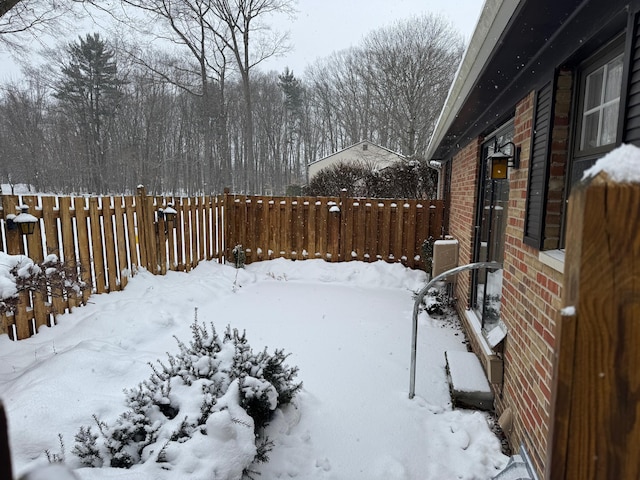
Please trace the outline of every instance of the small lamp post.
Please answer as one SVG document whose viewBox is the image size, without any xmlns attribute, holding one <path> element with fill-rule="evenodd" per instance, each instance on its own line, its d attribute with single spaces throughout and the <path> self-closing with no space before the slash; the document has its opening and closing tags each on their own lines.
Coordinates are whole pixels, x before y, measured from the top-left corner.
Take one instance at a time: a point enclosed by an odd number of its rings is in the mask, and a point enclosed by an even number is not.
<svg viewBox="0 0 640 480">
<path fill-rule="evenodd" d="M 501 179 L 507 179 L 507 170 L 509 167 L 519 169 L 520 157 L 520 147 L 516 146 L 513 142 L 508 142 L 498 147 L 497 142 L 494 148 L 494 152 L 487 156 L 490 161 L 490 177 L 492 180 Z M 510 145 L 512 154 L 504 152 L 503 149 Z"/>
<path fill-rule="evenodd" d="M 168 206 L 162 210 L 164 217 L 165 220 L 168 225 L 174 226 L 176 217 L 177 217 L 177 211 L 174 209 L 173 204 L 168 204 Z"/>
<path fill-rule="evenodd" d="M 7 215 L 7 223 L 10 230 L 17 228 L 22 235 L 29 235 L 33 234 L 35 229 L 35 225 L 38 223 L 38 219 L 34 216 L 28 213 L 29 207 L 26 205 L 20 205 L 21 212 L 16 216 L 11 219 Z"/>
</svg>

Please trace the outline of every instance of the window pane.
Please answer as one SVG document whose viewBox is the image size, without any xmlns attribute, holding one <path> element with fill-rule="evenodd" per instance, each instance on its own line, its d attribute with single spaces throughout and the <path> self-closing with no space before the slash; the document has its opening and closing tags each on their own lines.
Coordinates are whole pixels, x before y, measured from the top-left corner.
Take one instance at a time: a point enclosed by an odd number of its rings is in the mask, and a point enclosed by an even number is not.
<svg viewBox="0 0 640 480">
<path fill-rule="evenodd" d="M 585 106 L 584 110 L 587 111 L 602 104 L 602 93 L 603 81 L 604 67 L 602 67 L 593 73 L 587 76 L 586 82 L 585 101 Z"/>
<path fill-rule="evenodd" d="M 583 129 L 580 148 L 583 150 L 589 148 L 594 148 L 598 146 L 598 126 L 600 114 L 600 110 L 593 113 L 585 116 L 583 120 Z"/>
<path fill-rule="evenodd" d="M 605 102 L 611 101 L 620 97 L 622 80 L 622 75 L 623 67 L 622 56 L 620 56 L 608 63 L 605 97 Z"/>
<path fill-rule="evenodd" d="M 610 105 L 606 106 L 603 111 L 603 118 L 600 141 L 597 146 L 615 143 L 616 137 L 618 118 L 618 112 L 619 102 L 615 102 Z"/>
</svg>

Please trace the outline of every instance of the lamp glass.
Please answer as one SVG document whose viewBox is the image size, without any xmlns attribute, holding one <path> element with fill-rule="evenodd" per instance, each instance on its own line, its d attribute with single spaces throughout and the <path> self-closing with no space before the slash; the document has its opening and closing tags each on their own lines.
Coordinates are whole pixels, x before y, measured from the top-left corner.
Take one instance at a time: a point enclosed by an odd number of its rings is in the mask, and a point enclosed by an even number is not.
<svg viewBox="0 0 640 480">
<path fill-rule="evenodd" d="M 508 163 L 509 157 L 495 156 L 491 159 L 491 172 L 490 179 L 506 179 L 507 177 Z"/>
<path fill-rule="evenodd" d="M 22 235 L 30 235 L 34 233 L 35 227 L 35 222 L 22 222 L 18 223 L 20 231 Z"/>
</svg>

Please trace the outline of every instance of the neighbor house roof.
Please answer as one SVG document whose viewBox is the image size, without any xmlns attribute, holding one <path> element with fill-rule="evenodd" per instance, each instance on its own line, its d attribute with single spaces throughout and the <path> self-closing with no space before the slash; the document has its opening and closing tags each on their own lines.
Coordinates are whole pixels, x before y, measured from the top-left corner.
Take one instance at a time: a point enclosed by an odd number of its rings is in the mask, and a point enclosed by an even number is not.
<svg viewBox="0 0 640 480">
<path fill-rule="evenodd" d="M 372 168 L 379 169 L 385 168 L 397 161 L 407 158 L 401 154 L 366 140 L 359 142 L 309 164 L 308 169 L 310 179 L 321 170 L 330 166 L 343 162 L 362 162 L 371 165 Z"/>
</svg>

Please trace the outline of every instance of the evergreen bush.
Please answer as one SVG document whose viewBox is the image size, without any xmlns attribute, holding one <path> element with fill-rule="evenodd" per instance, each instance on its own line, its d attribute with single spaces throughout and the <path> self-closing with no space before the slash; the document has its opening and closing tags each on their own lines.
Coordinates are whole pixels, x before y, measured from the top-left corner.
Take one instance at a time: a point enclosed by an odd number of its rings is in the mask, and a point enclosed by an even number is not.
<svg viewBox="0 0 640 480">
<path fill-rule="evenodd" d="M 107 465 L 124 469 L 148 461 L 167 463 L 167 451 L 176 445 L 187 442 L 196 435 L 217 435 L 209 429 L 216 427 L 228 414 L 232 423 L 251 429 L 255 444 L 253 462 L 266 461 L 273 444 L 264 433 L 265 428 L 277 408 L 290 403 L 302 386 L 301 382 L 294 382 L 299 370 L 284 363 L 288 355 L 276 349 L 272 355 L 265 349 L 257 353 L 251 349 L 245 334 L 228 326 L 222 335 L 218 335 L 214 327 L 198 323 L 196 310 L 196 318 L 191 326 L 192 338 L 188 344 L 177 339 L 178 352 L 174 355 L 168 353 L 165 363 L 159 360 L 150 366 L 152 372 L 149 378 L 134 388 L 125 391 L 127 409 L 111 425 L 94 415 L 97 432 L 86 426 L 81 426 L 75 437 L 73 452 L 85 466 L 96 467 Z M 242 415 L 232 414 L 234 401 L 247 413 Z M 199 410 L 194 416 L 194 401 Z"/>
</svg>

